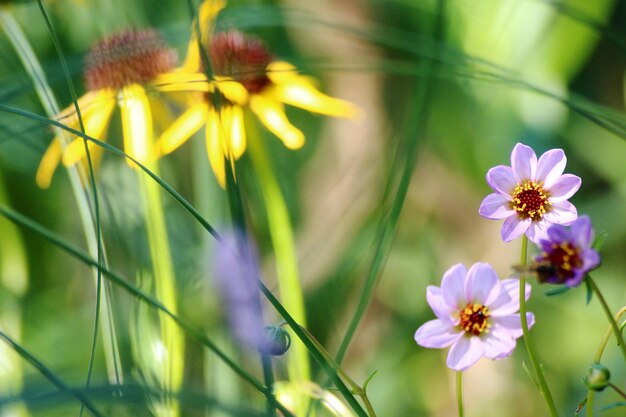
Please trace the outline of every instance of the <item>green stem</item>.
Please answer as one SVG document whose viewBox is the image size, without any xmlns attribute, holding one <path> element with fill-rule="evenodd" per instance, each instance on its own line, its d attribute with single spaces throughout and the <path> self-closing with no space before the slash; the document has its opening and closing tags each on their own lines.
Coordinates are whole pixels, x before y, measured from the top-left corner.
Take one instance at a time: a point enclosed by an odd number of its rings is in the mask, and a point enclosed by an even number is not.
<svg viewBox="0 0 626 417">
<path fill-rule="evenodd" d="M 612 388 L 616 393 L 626 400 L 626 393 L 623 391 L 618 387 L 612 383 L 609 383 L 608 386 Z"/>
<path fill-rule="evenodd" d="M 32 82 L 36 93 L 47 116 L 53 120 L 60 111 L 59 107 L 54 94 L 48 83 L 47 78 L 31 46 L 13 15 L 7 11 L 4 7 L 0 7 L 0 23 L 3 27 L 9 41 L 12 45 Z M 69 166 L 67 170 L 72 190 L 76 200 L 89 252 L 95 258 L 102 259 L 103 264 L 101 241 L 99 234 L 99 216 L 94 216 L 91 211 L 87 193 L 83 186 L 86 181 L 81 175 L 76 166 Z M 110 382 L 118 385 L 123 383 L 123 375 L 120 365 L 120 357 L 114 323 L 110 297 L 108 287 L 102 287 L 100 309 L 97 315 L 104 323 L 100 327 L 104 341 L 104 348 L 109 379 Z M 53 126 L 54 133 L 61 137 L 65 144 L 69 143 L 69 136 L 58 126 Z M 100 285 L 100 272 L 94 268 L 94 278 L 97 289 Z M 97 196 L 95 187 L 93 187 L 95 207 L 97 212 Z M 89 381 L 91 370 L 91 365 L 87 375 Z"/>
<path fill-rule="evenodd" d="M 590 275 L 587 275 L 586 279 L 593 291 L 596 295 L 606 315 L 608 320 L 625 360 L 626 360 L 626 345 L 624 341 L 623 336 L 604 297 L 599 288 L 595 282 Z"/>
<path fill-rule="evenodd" d="M 138 172 L 139 184 L 146 215 L 145 221 L 153 269 L 155 296 L 167 309 L 176 314 L 177 308 L 175 274 L 172 262 L 165 216 L 161 198 L 160 186 L 142 173 Z M 179 327 L 168 317 L 161 315 L 160 320 L 161 341 L 166 349 L 166 354 L 163 372 L 159 377 L 164 392 L 177 392 L 180 388 L 182 383 L 184 364 L 184 337 Z M 179 403 L 169 397 L 166 401 L 170 416 L 179 416 Z M 157 176 L 159 172 L 157 161 L 147 164 Z"/>
<path fill-rule="evenodd" d="M 282 304 L 300 326 L 306 327 L 306 320 L 303 296 L 299 278 L 298 267 L 292 228 L 286 203 L 263 144 L 261 142 L 261 138 L 252 121 L 246 124 L 250 155 L 261 189 L 266 208 L 271 240 L 274 249 L 277 268 L 277 280 Z M 296 383 L 308 381 L 310 377 L 310 368 L 307 350 L 302 342 L 295 337 L 291 337 L 293 341 L 287 360 L 289 377 L 290 381 Z"/>
<path fill-rule="evenodd" d="M 599 346 L 593 361 L 595 363 L 600 363 L 605 349 L 607 345 L 611 335 L 613 332 L 613 326 L 610 324 Z M 594 404 L 595 391 L 591 389 L 588 389 L 587 398 L 587 402 L 586 406 L 587 408 L 586 417 L 594 417 L 593 402 Z M 619 321 L 624 313 L 626 313 L 626 305 L 618 311 L 614 317 L 615 322 Z"/>
<path fill-rule="evenodd" d="M 456 375 L 456 391 L 457 395 L 458 415 L 460 417 L 464 417 L 463 396 L 462 371 L 458 371 L 457 370 Z"/>
<path fill-rule="evenodd" d="M 558 412 L 548 385 L 536 355 L 534 345 L 528 326 L 526 314 L 526 304 L 525 289 L 526 283 L 525 274 L 521 272 L 520 277 L 519 297 L 520 303 L 520 314 L 523 336 L 527 352 L 533 371 L 536 380 L 539 386 L 540 391 L 546 402 L 552 417 L 558 417 Z M 527 264 L 527 257 L 528 239 L 526 235 L 522 236 L 521 260 L 520 260 L 523 271 Z"/>
<path fill-rule="evenodd" d="M 261 354 L 261 359 L 265 384 L 269 391 L 271 390 L 274 383 L 274 378 L 272 366 L 272 359 L 270 355 L 265 354 Z M 267 411 L 266 415 L 269 417 L 273 417 L 276 415 L 275 411 L 275 407 L 271 398 L 268 397 L 267 406 Z"/>
</svg>

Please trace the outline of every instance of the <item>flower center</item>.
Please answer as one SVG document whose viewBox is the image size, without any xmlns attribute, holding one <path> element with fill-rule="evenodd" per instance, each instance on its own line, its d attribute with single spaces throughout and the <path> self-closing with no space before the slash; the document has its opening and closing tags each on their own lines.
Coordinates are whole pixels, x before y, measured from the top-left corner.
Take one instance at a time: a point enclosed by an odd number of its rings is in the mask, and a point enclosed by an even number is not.
<svg viewBox="0 0 626 417">
<path fill-rule="evenodd" d="M 539 221 L 548 210 L 549 212 L 551 204 L 548 200 L 549 196 L 546 190 L 542 187 L 542 183 L 535 183 L 537 182 L 527 180 L 522 184 L 518 184 L 513 191 L 513 198 L 511 202 L 511 208 L 518 212 L 520 218 L 525 219 L 529 218 L 534 221 Z"/>
<path fill-rule="evenodd" d="M 176 56 L 175 52 L 167 47 L 158 32 L 152 29 L 132 30 L 113 35 L 98 42 L 91 48 L 86 58 L 85 83 L 87 88 L 92 91 L 107 88 L 118 89 L 134 83 L 144 83 L 150 81 L 160 74 L 165 73 L 173 69 L 175 65 Z"/>
<path fill-rule="evenodd" d="M 210 50 L 211 64 L 216 75 L 226 76 L 239 82 L 251 93 L 259 93 L 270 81 L 266 73 L 266 67 L 274 60 L 263 42 L 256 38 L 248 36 L 236 30 L 216 34 L 211 43 Z"/>
<path fill-rule="evenodd" d="M 473 304 L 468 304 L 460 313 L 460 321 L 459 326 L 466 332 L 476 336 L 479 336 L 489 328 L 489 310 L 486 306 L 475 303 Z"/>
<path fill-rule="evenodd" d="M 537 271 L 538 277 L 540 282 L 544 282 L 551 277 L 557 277 L 560 282 L 564 282 L 569 278 L 573 277 L 575 273 L 575 269 L 583 267 L 583 261 L 580 255 L 580 249 L 568 241 L 558 244 L 554 243 L 551 248 L 551 252 L 542 252 L 541 258 L 537 262 L 538 266 Z M 548 266 L 543 267 L 544 264 Z"/>
</svg>

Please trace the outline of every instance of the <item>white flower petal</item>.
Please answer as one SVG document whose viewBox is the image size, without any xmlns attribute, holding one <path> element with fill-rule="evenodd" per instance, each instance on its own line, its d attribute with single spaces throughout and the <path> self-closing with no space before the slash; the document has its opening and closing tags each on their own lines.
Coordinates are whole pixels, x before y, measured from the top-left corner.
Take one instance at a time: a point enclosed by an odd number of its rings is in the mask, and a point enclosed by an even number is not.
<svg viewBox="0 0 626 417">
<path fill-rule="evenodd" d="M 501 291 L 499 295 L 492 303 L 488 305 L 491 316 L 500 316 L 512 314 L 519 310 L 519 280 L 513 278 L 500 281 L 500 285 Z M 528 298 L 530 294 L 530 285 L 526 284 L 526 298 Z"/>
<path fill-rule="evenodd" d="M 516 344 L 516 340 L 505 333 L 492 331 L 483 338 L 483 344 L 484 356 L 491 359 L 500 359 L 509 356 L 515 348 Z"/>
<path fill-rule="evenodd" d="M 427 322 L 417 329 L 414 336 L 415 341 L 421 346 L 429 348 L 444 348 L 450 346 L 464 334 L 453 326 L 440 320 L 436 319 Z"/>
<path fill-rule="evenodd" d="M 486 263 L 476 263 L 468 270 L 465 286 L 465 296 L 467 301 L 471 303 L 477 303 L 483 305 L 487 305 L 496 298 L 500 291 L 499 278 L 491 266 Z"/>
<path fill-rule="evenodd" d="M 500 165 L 489 169 L 486 175 L 487 182 L 492 189 L 497 192 L 504 195 L 511 195 L 517 184 L 516 180 L 513 174 L 512 168 L 508 166 Z"/>
<path fill-rule="evenodd" d="M 544 188 L 550 188 L 555 181 L 561 176 L 565 168 L 567 160 L 562 149 L 553 149 L 546 152 L 539 158 L 537 166 L 536 181 L 543 182 Z"/>
<path fill-rule="evenodd" d="M 577 176 L 570 174 L 566 174 L 561 176 L 550 186 L 545 186 L 546 190 L 548 190 L 550 194 L 549 201 L 553 203 L 564 201 L 568 199 L 577 192 L 581 185 L 581 178 Z"/>
<path fill-rule="evenodd" d="M 490 194 L 483 200 L 479 209 L 479 214 L 487 219 L 500 220 L 512 216 L 516 214 L 515 210 L 511 209 L 509 205 L 510 200 L 506 197 L 495 193 Z"/>
<path fill-rule="evenodd" d="M 458 371 L 464 371 L 480 359 L 483 355 L 483 345 L 478 337 L 472 336 L 474 337 L 461 337 L 452 347 L 449 352 L 447 359 L 447 366 L 452 369 Z"/>
<path fill-rule="evenodd" d="M 569 225 L 577 219 L 577 210 L 575 206 L 568 201 L 563 201 L 556 203 L 552 204 L 550 211 L 544 215 L 544 218 L 547 222 L 556 224 Z"/>
<path fill-rule="evenodd" d="M 501 237 L 504 242 L 509 242 L 525 233 L 531 224 L 531 220 L 527 219 L 521 220 L 517 215 L 507 218 L 504 222 L 501 231 Z"/>
<path fill-rule="evenodd" d="M 523 334 L 521 324 L 520 314 L 512 314 L 504 316 L 492 316 L 492 327 L 491 331 L 496 332 L 504 332 L 509 335 L 513 338 L 520 338 Z M 527 321 L 529 329 L 534 325 L 534 317 L 533 313 L 526 313 Z"/>
<path fill-rule="evenodd" d="M 442 279 L 441 288 L 443 298 L 450 308 L 457 308 L 464 307 L 466 303 L 464 287 L 465 287 L 465 282 L 467 271 L 466 267 L 460 263 L 453 266 L 446 271 Z"/>
<path fill-rule="evenodd" d="M 514 177 L 517 183 L 521 183 L 525 180 L 534 180 L 537 166 L 537 158 L 535 152 L 528 146 L 518 143 L 514 148 L 511 154 L 511 166 Z"/>
<path fill-rule="evenodd" d="M 548 231 L 551 224 L 547 220 L 544 214 L 544 218 L 538 222 L 531 222 L 531 223 L 526 233 L 527 236 L 530 241 L 538 245 L 541 243 L 538 243 L 542 240 L 548 239 Z"/>
<path fill-rule="evenodd" d="M 428 286 L 427 289 L 426 298 L 429 305 L 437 317 L 441 320 L 447 322 L 453 322 L 452 313 L 452 308 L 448 306 L 443 297 L 442 293 L 441 288 L 434 286 Z"/>
</svg>

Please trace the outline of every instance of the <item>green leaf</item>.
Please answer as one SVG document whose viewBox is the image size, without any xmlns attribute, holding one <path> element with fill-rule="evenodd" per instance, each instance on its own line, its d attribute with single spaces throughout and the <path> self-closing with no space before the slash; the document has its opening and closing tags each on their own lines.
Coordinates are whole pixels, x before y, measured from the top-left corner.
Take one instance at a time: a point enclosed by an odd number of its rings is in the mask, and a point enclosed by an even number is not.
<svg viewBox="0 0 626 417">
<path fill-rule="evenodd" d="M 561 286 L 556 288 L 545 292 L 544 295 L 547 296 L 554 296 L 562 294 L 570 290 L 571 288 L 572 287 L 565 286 Z"/>
</svg>

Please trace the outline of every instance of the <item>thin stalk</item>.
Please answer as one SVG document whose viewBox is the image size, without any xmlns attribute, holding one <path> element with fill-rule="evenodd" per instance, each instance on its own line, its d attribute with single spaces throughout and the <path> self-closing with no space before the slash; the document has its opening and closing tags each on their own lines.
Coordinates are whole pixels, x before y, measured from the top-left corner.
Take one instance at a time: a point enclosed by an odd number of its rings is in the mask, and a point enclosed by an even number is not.
<svg viewBox="0 0 626 417">
<path fill-rule="evenodd" d="M 36 93 L 47 116 L 53 120 L 60 111 L 58 104 L 37 57 L 20 27 L 12 15 L 4 7 L 0 7 L 0 23 L 5 30 L 7 37 L 17 54 L 33 84 Z M 79 216 L 81 220 L 89 252 L 94 258 L 100 259 L 103 254 L 101 243 L 99 225 L 99 215 L 93 216 L 91 211 L 87 191 L 82 187 L 86 180 L 82 178 L 76 166 L 69 166 L 67 170 L 70 183 L 78 208 Z M 110 297 L 106 286 L 102 288 L 99 306 L 100 310 L 96 314 L 97 318 L 101 317 L 103 322 L 101 329 L 104 342 L 104 348 L 109 379 L 110 382 L 119 385 L 123 382 L 123 375 L 120 365 L 120 357 L 113 318 Z M 69 141 L 69 137 L 61 128 L 53 125 L 53 130 L 63 141 L 65 146 Z M 93 270 L 97 291 L 99 292 L 101 278 L 98 269 Z M 92 186 L 96 211 L 98 210 L 96 188 Z M 93 174 L 88 149 L 86 149 L 90 168 L 91 180 L 93 186 Z M 90 359 L 87 381 L 91 378 L 92 359 Z M 47 24 L 51 28 L 44 9 L 42 9 Z"/>
<path fill-rule="evenodd" d="M 253 166 L 261 188 L 267 214 L 270 235 L 275 254 L 278 287 L 282 304 L 300 326 L 306 327 L 306 319 L 302 289 L 300 283 L 297 260 L 292 228 L 286 203 L 264 146 L 252 120 L 248 120 L 246 124 L 246 131 L 249 137 L 249 151 Z M 307 350 L 302 342 L 292 337 L 293 342 L 287 360 L 287 365 L 290 381 L 297 383 L 310 380 L 310 368 Z"/>
<path fill-rule="evenodd" d="M 463 393 L 462 372 L 457 370 L 456 375 L 456 392 L 457 396 L 458 416 L 460 417 L 464 417 L 463 397 Z"/>
<path fill-rule="evenodd" d="M 536 355 L 533 341 L 530 334 L 526 314 L 526 303 L 525 294 L 526 278 L 524 273 L 520 273 L 520 285 L 519 295 L 520 303 L 520 314 L 523 336 L 527 352 L 533 371 L 534 375 L 539 387 L 540 391 L 546 402 L 549 410 L 552 417 L 558 417 L 558 412 L 548 385 Z M 527 257 L 528 239 L 526 235 L 522 235 L 521 256 L 520 262 L 523 271 L 527 264 Z"/>
<path fill-rule="evenodd" d="M 603 338 L 599 346 L 593 361 L 595 363 L 600 363 L 605 349 L 607 345 L 611 335 L 613 332 L 613 326 L 610 324 L 607 329 Z M 587 393 L 586 414 L 587 417 L 594 417 L 593 403 L 594 404 L 595 391 L 589 388 Z M 626 311 L 626 305 L 618 311 L 614 317 L 614 321 L 618 322 Z"/>
<path fill-rule="evenodd" d="M 613 389 L 616 393 L 626 400 L 626 393 L 614 384 L 612 383 L 608 383 L 608 386 Z"/>
<path fill-rule="evenodd" d="M 272 364 L 272 359 L 270 355 L 265 354 L 261 353 L 261 359 L 265 384 L 268 389 L 271 389 L 274 383 L 274 378 Z M 271 400 L 268 397 L 266 413 L 267 417 L 272 417 L 276 416 L 275 408 Z"/>
<path fill-rule="evenodd" d="M 151 258 L 153 267 L 154 285 L 156 297 L 168 310 L 175 314 L 177 313 L 177 308 L 175 274 L 172 262 L 165 216 L 161 198 L 160 186 L 143 173 L 137 172 L 142 200 L 145 210 L 145 221 Z M 165 346 L 166 352 L 162 373 L 159 377 L 163 385 L 161 388 L 166 392 L 176 392 L 181 388 L 184 365 L 184 337 L 179 327 L 167 316 L 161 315 L 159 320 L 161 335 L 161 342 Z M 178 416 L 180 412 L 178 402 L 169 397 L 166 405 L 171 416 Z M 148 164 L 153 172 L 158 175 L 158 162 L 153 162 Z"/>
<path fill-rule="evenodd" d="M 618 345 L 623 355 L 626 361 L 626 345 L 622 334 L 604 297 L 599 288 L 595 282 L 590 275 L 587 275 L 586 279 L 593 291 L 596 295 L 608 320 L 616 339 Z"/>
</svg>

